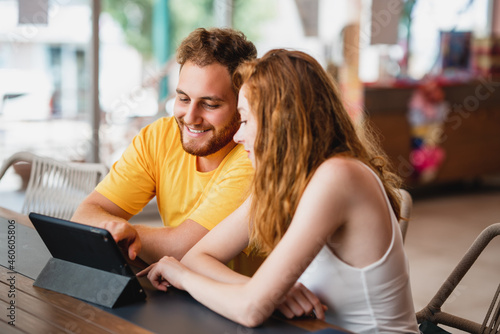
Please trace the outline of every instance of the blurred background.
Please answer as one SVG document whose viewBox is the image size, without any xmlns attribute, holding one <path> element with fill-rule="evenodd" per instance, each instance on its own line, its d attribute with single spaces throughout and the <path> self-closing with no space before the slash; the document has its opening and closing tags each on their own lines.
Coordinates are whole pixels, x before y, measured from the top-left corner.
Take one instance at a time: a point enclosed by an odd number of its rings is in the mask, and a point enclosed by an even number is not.
<svg viewBox="0 0 500 334">
<path fill-rule="evenodd" d="M 168 102 L 174 94 L 178 70 L 174 57 L 176 46 L 196 27 L 231 26 L 242 31 L 256 44 L 260 55 L 272 48 L 281 47 L 300 49 L 313 55 L 335 76 L 343 88 L 353 117 L 357 117 L 363 108 L 363 92 L 365 84 L 386 83 L 395 80 L 419 80 L 438 69 L 441 50 L 440 39 L 441 32 L 458 31 L 472 32 L 476 39 L 492 36 L 492 0 L 427 0 L 409 1 L 332 0 L 141 0 L 0 0 L 0 160 L 15 152 L 24 150 L 65 160 L 82 161 L 99 161 L 110 165 L 117 159 L 132 137 L 145 124 L 170 112 Z"/>
<path fill-rule="evenodd" d="M 405 248 L 410 260 L 412 284 L 416 311 L 424 307 L 482 229 L 500 220 L 500 31 L 500 0 L 0 0 L 0 164 L 17 151 L 25 151 L 66 161 L 101 162 L 110 168 L 142 127 L 160 117 L 170 115 L 179 69 L 174 56 L 178 43 L 197 27 L 229 26 L 243 31 L 256 45 L 260 56 L 272 48 L 290 48 L 302 50 L 314 56 L 339 84 L 348 111 L 356 123 L 367 121 L 373 126 L 389 159 L 415 200 Z M 495 240 L 488 253 L 478 259 L 474 275 L 460 283 L 445 306 L 448 311 L 481 322 L 498 283 L 500 241 Z M 14 165 L 0 181 L 0 206 L 20 211 L 29 170 Z M 154 206 L 149 212 L 151 224 L 161 224 Z"/>
</svg>

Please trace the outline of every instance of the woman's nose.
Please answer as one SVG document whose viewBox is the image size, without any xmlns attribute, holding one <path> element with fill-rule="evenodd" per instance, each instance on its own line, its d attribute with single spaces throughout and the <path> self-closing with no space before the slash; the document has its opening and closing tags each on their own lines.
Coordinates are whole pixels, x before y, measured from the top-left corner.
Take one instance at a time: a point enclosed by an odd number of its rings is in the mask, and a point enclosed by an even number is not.
<svg viewBox="0 0 500 334">
<path fill-rule="evenodd" d="M 243 143 L 243 133 L 242 124 L 240 124 L 240 126 L 238 130 L 233 137 L 233 140 L 237 143 Z"/>
</svg>

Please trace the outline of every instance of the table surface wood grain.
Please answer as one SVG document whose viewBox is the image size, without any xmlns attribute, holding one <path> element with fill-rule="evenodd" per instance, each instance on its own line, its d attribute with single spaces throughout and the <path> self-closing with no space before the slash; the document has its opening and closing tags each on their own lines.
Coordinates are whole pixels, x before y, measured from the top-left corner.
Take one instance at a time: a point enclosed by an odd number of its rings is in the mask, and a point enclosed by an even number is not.
<svg viewBox="0 0 500 334">
<path fill-rule="evenodd" d="M 33 279 L 0 265 L 0 308 L 6 311 L 13 302 L 15 309 L 15 326 L 10 325 L 8 314 L 0 317 L 0 333 L 58 333 L 62 332 L 81 333 L 153 333 L 148 330 L 123 318 L 85 302 L 66 295 L 33 286 Z M 279 318 L 273 318 L 285 326 L 290 325 L 308 331 L 314 331 L 330 328 L 348 332 L 338 327 L 316 319 L 294 319 L 290 320 Z M 28 227 L 33 228 L 28 216 L 0 207 L 0 217 Z"/>
</svg>

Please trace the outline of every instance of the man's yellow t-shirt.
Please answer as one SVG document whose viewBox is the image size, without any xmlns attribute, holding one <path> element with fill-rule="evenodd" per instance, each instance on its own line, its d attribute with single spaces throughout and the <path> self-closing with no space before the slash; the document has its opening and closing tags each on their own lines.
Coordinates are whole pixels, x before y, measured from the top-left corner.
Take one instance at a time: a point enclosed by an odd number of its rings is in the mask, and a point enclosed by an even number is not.
<svg viewBox="0 0 500 334">
<path fill-rule="evenodd" d="M 95 189 L 128 213 L 135 215 L 155 196 L 163 223 L 167 226 L 176 226 L 188 219 L 192 220 L 210 230 L 242 204 L 248 194 L 248 190 L 253 174 L 253 168 L 242 145 L 238 145 L 229 153 L 215 170 L 204 173 L 196 171 L 196 157 L 185 152 L 180 141 L 180 132 L 174 117 L 164 117 L 143 128 L 116 163 L 112 167 L 109 174 Z"/>
</svg>

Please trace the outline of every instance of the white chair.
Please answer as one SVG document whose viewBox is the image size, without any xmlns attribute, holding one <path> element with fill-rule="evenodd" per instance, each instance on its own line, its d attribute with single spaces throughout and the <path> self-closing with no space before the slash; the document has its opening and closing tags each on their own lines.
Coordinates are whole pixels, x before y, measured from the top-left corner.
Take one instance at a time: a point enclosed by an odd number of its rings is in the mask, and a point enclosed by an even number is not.
<svg viewBox="0 0 500 334">
<path fill-rule="evenodd" d="M 400 214 L 401 218 L 400 218 L 399 223 L 401 230 L 403 239 L 403 243 L 405 240 L 407 231 L 410 220 L 412 209 L 413 203 L 412 198 L 409 192 L 403 189 L 399 189 L 401 200 Z"/>
<path fill-rule="evenodd" d="M 51 158 L 39 156 L 29 152 L 18 152 L 9 157 L 3 164 L 0 170 L 0 180 L 9 167 L 19 162 L 25 162 L 31 164 L 31 171 L 21 212 L 26 215 L 31 212 L 35 212 L 63 219 L 70 219 L 76 209 L 81 202 L 94 188 L 104 177 L 108 173 L 108 169 L 105 165 L 97 163 L 76 163 L 59 161 Z"/>
</svg>

